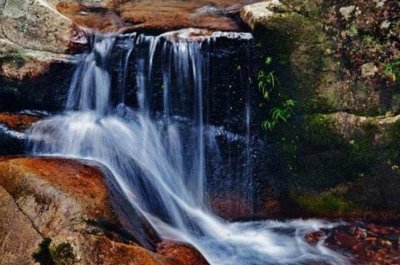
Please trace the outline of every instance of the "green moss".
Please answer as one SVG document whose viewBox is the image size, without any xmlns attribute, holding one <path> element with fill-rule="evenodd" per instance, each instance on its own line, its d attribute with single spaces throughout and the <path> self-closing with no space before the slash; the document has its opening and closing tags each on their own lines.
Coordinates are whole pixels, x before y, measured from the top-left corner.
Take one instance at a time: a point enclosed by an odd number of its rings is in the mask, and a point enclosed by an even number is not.
<svg viewBox="0 0 400 265">
<path fill-rule="evenodd" d="M 274 70 L 279 78 L 282 89 L 292 93 L 291 98 L 295 99 L 298 103 L 299 107 L 303 109 L 303 105 L 307 104 L 309 100 L 316 97 L 317 91 L 322 79 L 325 60 L 324 52 L 327 48 L 321 24 L 317 20 L 292 11 L 288 11 L 283 13 L 277 13 L 270 18 L 264 24 L 256 27 L 255 36 L 262 44 L 260 48 L 264 50 L 264 54 L 271 54 L 276 63 Z"/>
<path fill-rule="evenodd" d="M 400 165 L 400 121 L 398 121 L 389 126 L 389 127 L 385 132 L 382 138 L 383 138 L 383 143 L 384 141 L 382 148 L 383 150 L 381 155 L 387 160 L 387 162 L 396 166 Z"/>
<path fill-rule="evenodd" d="M 333 148 L 344 148 L 347 143 L 339 133 L 335 129 L 335 122 L 329 114 L 316 114 L 314 115 L 310 115 L 305 117 L 304 122 L 304 135 L 305 145 L 311 148 L 315 151 L 325 151 L 329 150 Z"/>
<path fill-rule="evenodd" d="M 344 198 L 344 195 L 347 191 L 347 187 L 343 186 L 336 187 L 337 188 L 327 192 L 319 193 L 308 193 L 302 194 L 292 195 L 292 199 L 296 202 L 301 209 L 305 210 L 310 213 L 314 214 L 325 215 L 341 215 L 345 213 L 349 213 L 359 208 L 354 203 Z M 338 194 L 337 189 L 343 190 Z"/>
<path fill-rule="evenodd" d="M 26 61 L 24 55 L 20 53 L 20 52 L 16 50 L 13 50 L 6 53 L 0 53 L 0 65 L 7 64 L 9 64 L 17 68 L 20 68 L 25 65 Z"/>
</svg>

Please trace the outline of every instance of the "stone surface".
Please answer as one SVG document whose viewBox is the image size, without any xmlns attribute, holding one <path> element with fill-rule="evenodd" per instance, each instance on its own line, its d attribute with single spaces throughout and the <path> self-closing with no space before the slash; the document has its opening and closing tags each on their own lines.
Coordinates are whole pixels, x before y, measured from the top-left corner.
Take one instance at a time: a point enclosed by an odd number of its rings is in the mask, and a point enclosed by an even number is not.
<svg viewBox="0 0 400 265">
<path fill-rule="evenodd" d="M 25 130 L 29 128 L 33 123 L 43 118 L 43 115 L 31 113 L 32 114 L 24 113 L 0 113 L 0 155 L 17 155 L 24 154 L 25 150 Z"/>
<path fill-rule="evenodd" d="M 0 37 L 8 40 L 18 45 L 28 49 L 58 53 L 64 53 L 68 51 L 75 37 L 79 37 L 79 31 L 70 20 L 59 13 L 45 0 L 22 0 L 14 1 L 4 0 L 0 14 Z"/>
<path fill-rule="evenodd" d="M 169 241 L 161 241 L 157 246 L 157 252 L 168 257 L 174 258 L 177 262 L 183 265 L 210 265 L 204 257 L 203 257 L 201 253 L 197 251 L 194 247 L 184 243 Z"/>
<path fill-rule="evenodd" d="M 188 257 L 195 257 L 199 260 L 199 253 L 192 248 L 175 244 L 173 251 L 154 253 L 137 244 L 137 237 L 123 227 L 124 220 L 119 214 L 112 201 L 113 195 L 105 181 L 103 173 L 96 167 L 78 161 L 59 158 L 7 157 L 0 157 L 0 226 L 0 258 L 1 264 L 33 264 L 33 259 L 37 262 L 48 262 L 56 264 L 94 264 L 165 265 L 191 265 L 196 263 L 180 263 Z M 129 222 L 143 222 L 143 220 L 134 220 L 131 215 Z"/>
<path fill-rule="evenodd" d="M 83 30 L 81 29 L 69 19 L 58 12 L 55 7 L 57 1 L 43 0 L 19 0 L 15 1 L 5 0 L 1 0 L 0 6 L 0 76 L 12 80 L 32 79 L 40 76 L 47 72 L 52 65 L 60 62 L 71 60 L 66 54 L 79 51 L 86 45 L 86 36 Z M 0 87 L 4 86 L 0 79 Z"/>
<path fill-rule="evenodd" d="M 240 11 L 240 15 L 243 21 L 253 29 L 258 24 L 262 24 L 267 23 L 268 19 L 274 15 L 274 8 L 275 8 L 281 5 L 280 4 L 279 0 L 267 0 L 269 1 L 264 1 L 262 2 L 244 6 Z"/>
<path fill-rule="evenodd" d="M 37 249 L 36 248 L 43 239 L 27 217 L 20 210 L 10 194 L 8 194 L 0 185 L 0 232 L 0 264 L 16 265 L 35 264 L 32 255 Z"/>
<path fill-rule="evenodd" d="M 19 132 L 23 132 L 27 129 L 34 123 L 38 121 L 44 117 L 39 114 L 37 115 L 25 113 L 0 113 L 0 124 L 2 124 L 6 126 L 10 129 Z"/>
<path fill-rule="evenodd" d="M 238 12 L 241 6 L 255 1 L 216 0 L 208 1 L 198 1 L 160 0 L 158 1 L 114 1 L 107 4 L 97 5 L 90 4 L 84 5 L 83 4 L 71 2 L 57 4 L 57 9 L 76 23 L 82 26 L 97 29 L 101 31 L 110 31 L 114 32 L 119 31 L 141 31 L 145 30 L 156 31 L 168 31 L 191 27 L 215 30 L 228 31 L 236 31 L 240 30 L 240 23 L 233 16 Z"/>
<path fill-rule="evenodd" d="M 311 234 L 306 235 L 306 240 L 311 244 L 315 244 L 314 242 L 320 238 L 327 237 L 326 244 L 333 249 L 352 256 L 351 264 L 360 265 L 398 264 L 400 255 L 399 248 L 400 228 L 396 225 L 388 225 L 376 224 L 366 221 L 351 221 L 346 224 L 327 231 L 317 231 Z"/>
<path fill-rule="evenodd" d="M 374 4 L 359 0 L 343 1 L 297 0 L 281 0 L 279 5 L 268 7 L 269 1 L 245 6 L 241 11 L 242 18 L 254 31 L 255 38 L 260 45 L 260 57 L 271 57 L 272 63 L 262 66 L 265 73 L 273 72 L 279 81 L 278 87 L 273 88 L 270 97 L 276 92 L 284 99 L 293 99 L 296 103 L 296 110 L 290 121 L 267 133 L 272 146 L 271 156 L 277 168 L 277 176 L 269 179 L 274 190 L 284 198 L 292 198 L 299 204 L 298 194 L 302 195 L 300 204 L 318 216 L 330 212 L 340 216 L 359 211 L 356 215 L 365 212 L 386 211 L 387 219 L 396 219 L 400 202 L 393 191 L 400 188 L 398 140 L 399 88 L 400 65 L 399 33 L 399 1 L 388 0 Z M 282 102 L 270 101 L 265 104 L 265 113 L 281 107 Z"/>
</svg>

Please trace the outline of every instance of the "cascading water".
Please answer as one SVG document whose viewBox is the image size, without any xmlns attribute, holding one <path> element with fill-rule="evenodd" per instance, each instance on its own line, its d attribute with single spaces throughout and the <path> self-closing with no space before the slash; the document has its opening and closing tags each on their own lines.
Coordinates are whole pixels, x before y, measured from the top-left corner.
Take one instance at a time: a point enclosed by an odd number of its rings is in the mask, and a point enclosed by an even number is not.
<svg viewBox="0 0 400 265">
<path fill-rule="evenodd" d="M 56 155 L 94 160 L 106 166 L 111 172 L 112 182 L 117 184 L 122 196 L 146 217 L 162 238 L 183 241 L 193 244 L 206 258 L 213 265 L 305 264 L 312 261 L 321 264 L 347 264 L 344 257 L 323 246 L 323 242 L 311 247 L 303 238 L 307 232 L 334 225 L 315 220 L 303 221 L 279 222 L 274 221 L 229 223 L 214 215 L 209 205 L 206 181 L 208 175 L 214 172 L 208 168 L 208 161 L 221 165 L 223 161 L 217 139 L 222 133 L 228 138 L 242 139 L 246 146 L 245 157 L 247 174 L 251 174 L 250 131 L 250 105 L 245 105 L 246 137 L 229 133 L 206 123 L 203 112 L 204 92 L 208 82 L 208 54 L 204 47 L 209 47 L 217 35 L 192 39 L 181 31 L 156 37 L 132 34 L 124 37 L 122 41 L 117 41 L 117 36 L 93 36 L 91 49 L 82 58 L 73 77 L 65 113 L 37 122 L 29 131 L 28 143 L 34 155 Z M 160 113 L 153 110 L 151 99 L 155 49 L 161 49 L 162 91 L 162 109 Z M 125 105 L 128 64 L 131 59 L 136 62 L 137 109 L 131 109 Z M 110 58 L 114 47 L 120 45 L 120 71 L 118 75 L 118 94 L 116 102 L 112 103 Z M 251 100 L 247 94 L 247 104 Z"/>
</svg>

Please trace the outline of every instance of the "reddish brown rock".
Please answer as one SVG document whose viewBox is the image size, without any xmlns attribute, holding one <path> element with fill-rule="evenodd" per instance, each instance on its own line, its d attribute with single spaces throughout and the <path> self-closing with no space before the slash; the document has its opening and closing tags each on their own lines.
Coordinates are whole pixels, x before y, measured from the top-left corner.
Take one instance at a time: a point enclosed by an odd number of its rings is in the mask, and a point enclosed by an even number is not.
<svg viewBox="0 0 400 265">
<path fill-rule="evenodd" d="M 326 234 L 322 231 L 317 231 L 310 233 L 305 236 L 306 241 L 310 244 L 312 245 L 316 245 L 325 235 Z"/>
<path fill-rule="evenodd" d="M 326 242 L 327 246 L 335 250 L 346 254 L 352 257 L 351 264 L 358 265 L 373 265 L 400 264 L 400 253 L 399 244 L 400 228 L 396 226 L 380 225 L 368 222 L 366 226 L 363 222 L 351 222 L 350 224 L 338 227 L 330 230 L 318 231 L 306 235 L 306 239 L 310 244 L 314 244 L 319 241 L 319 235 L 328 235 Z"/>
<path fill-rule="evenodd" d="M 142 29 L 161 30 L 165 31 L 192 27 L 226 31 L 238 31 L 238 26 L 235 21 L 221 14 L 209 13 L 204 13 L 196 11 L 197 10 L 206 4 L 198 1 L 178 1 L 170 0 L 168 1 L 153 1 L 129 2 L 119 7 L 118 11 L 121 15 L 122 19 L 133 24 L 132 29 Z"/>
<path fill-rule="evenodd" d="M 32 264 L 32 256 L 38 261 L 51 261 L 57 264 L 94 264 L 167 265 L 180 265 L 175 259 L 150 252 L 132 241 L 133 236 L 121 232 L 117 229 L 108 230 L 113 227 L 122 228 L 121 223 L 112 206 L 109 192 L 103 178 L 103 174 L 98 168 L 84 164 L 78 161 L 57 158 L 0 157 L 0 211 L 2 218 L 0 218 L 0 261 L 5 260 L 7 265 L 26 264 Z M 21 255 L 21 247 L 27 250 Z"/>
<path fill-rule="evenodd" d="M 3 124 L 9 128 L 15 131 L 22 132 L 26 130 L 28 128 L 34 123 L 40 120 L 42 117 L 37 115 L 25 114 L 0 113 L 0 124 Z"/>
<path fill-rule="evenodd" d="M 87 6 L 76 3 L 60 3 L 56 6 L 58 11 L 69 18 L 77 24 L 84 27 L 106 32 L 146 30 L 167 31 L 191 27 L 215 30 L 228 31 L 238 31 L 239 27 L 238 22 L 232 18 L 232 14 L 239 12 L 240 7 L 244 5 L 246 1 L 224 0 L 200 1 L 160 0 L 154 1 L 147 0 L 145 1 L 113 1 L 105 5 L 100 6 Z"/>
<path fill-rule="evenodd" d="M 57 6 L 57 10 L 64 15 L 68 17 L 76 23 L 82 27 L 102 32 L 115 32 L 123 30 L 124 26 L 124 23 L 118 15 L 111 9 L 106 8 L 102 7 L 88 7 L 78 3 L 59 3 Z"/>
<path fill-rule="evenodd" d="M 247 218 L 251 216 L 252 216 L 252 212 L 251 205 L 247 201 L 242 198 L 238 197 L 235 198 L 231 196 L 227 197 L 217 197 L 212 200 L 212 207 L 215 212 L 220 216 L 226 219 L 236 219 Z"/>
<path fill-rule="evenodd" d="M 196 250 L 193 246 L 186 244 L 178 242 L 168 241 L 163 241 L 157 245 L 157 252 L 165 256 L 173 258 L 178 263 L 182 265 L 210 265 L 200 252 Z"/>
<path fill-rule="evenodd" d="M 18 205 L 14 202 L 13 198 L 0 186 L 0 264 L 16 265 L 27 264 L 33 264 L 34 262 L 33 257 L 30 255 L 36 251 L 36 247 L 43 239 L 41 235 L 35 230 L 35 228 L 27 217 L 18 209 Z"/>
</svg>

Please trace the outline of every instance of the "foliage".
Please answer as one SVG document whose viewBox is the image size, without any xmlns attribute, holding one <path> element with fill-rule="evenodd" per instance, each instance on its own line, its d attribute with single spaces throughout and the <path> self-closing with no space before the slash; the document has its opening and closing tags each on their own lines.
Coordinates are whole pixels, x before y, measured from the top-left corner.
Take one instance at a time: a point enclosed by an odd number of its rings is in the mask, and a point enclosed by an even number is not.
<svg viewBox="0 0 400 265">
<path fill-rule="evenodd" d="M 279 82 L 273 70 L 268 70 L 272 62 L 272 57 L 266 57 L 264 61 L 266 68 L 259 71 L 257 78 L 258 82 L 258 87 L 263 96 L 264 100 L 272 105 L 269 112 L 268 118 L 262 122 L 262 129 L 270 131 L 275 128 L 278 124 L 283 123 L 287 123 L 290 118 L 292 117 L 296 103 L 293 99 L 287 98 L 287 96 L 282 93 L 279 88 Z"/>
<path fill-rule="evenodd" d="M 386 64 L 385 65 L 384 70 L 387 75 L 389 75 L 389 76 L 392 80 L 394 82 L 398 81 L 398 77 L 400 76 L 400 60 L 399 60 Z"/>
</svg>

